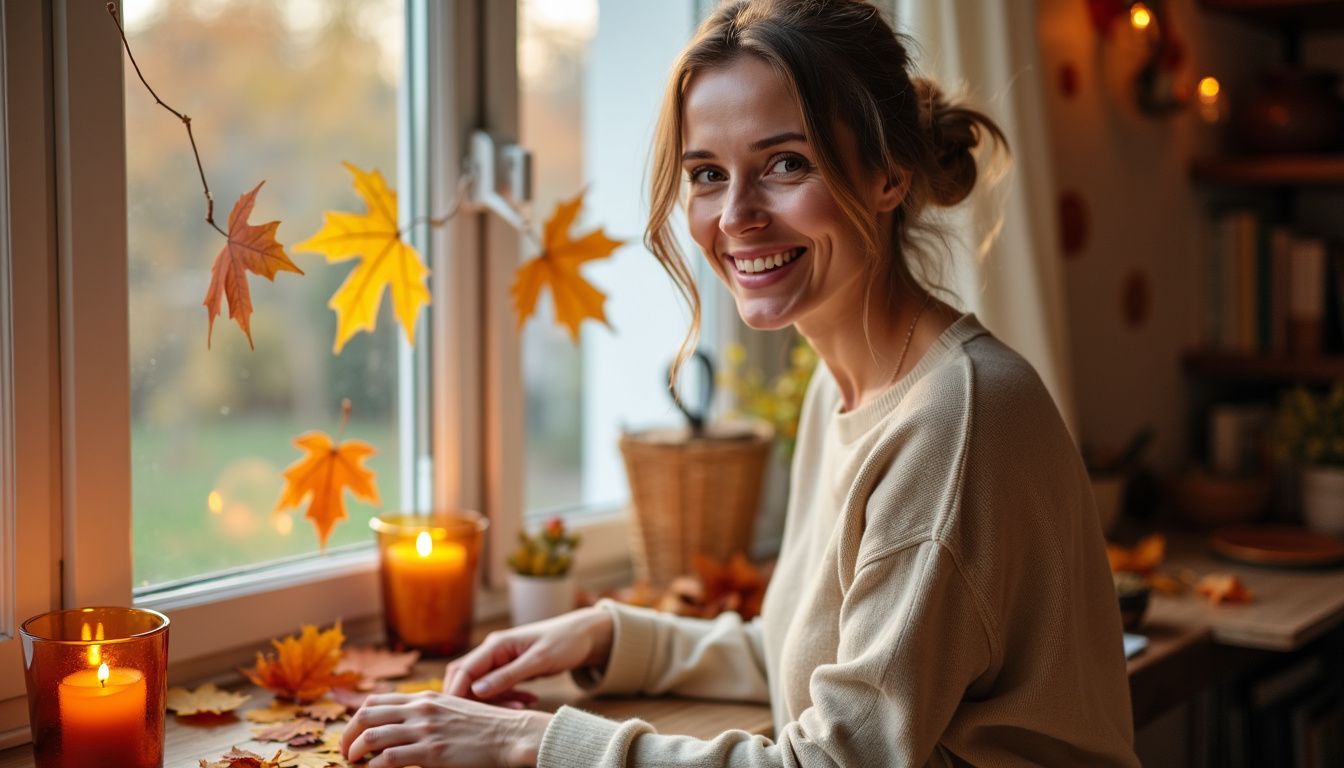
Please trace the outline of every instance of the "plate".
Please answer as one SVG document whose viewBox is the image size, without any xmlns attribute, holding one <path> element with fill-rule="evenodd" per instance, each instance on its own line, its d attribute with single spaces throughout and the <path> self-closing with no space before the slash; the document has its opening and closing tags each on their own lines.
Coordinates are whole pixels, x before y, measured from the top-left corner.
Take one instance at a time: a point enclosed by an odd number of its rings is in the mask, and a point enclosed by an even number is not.
<svg viewBox="0 0 1344 768">
<path fill-rule="evenodd" d="M 1216 553 L 1226 558 L 1249 564 L 1286 567 L 1321 567 L 1344 563 L 1344 541 L 1330 535 L 1301 528 L 1266 526 L 1232 526 L 1220 529 L 1211 534 L 1209 544 Z"/>
</svg>

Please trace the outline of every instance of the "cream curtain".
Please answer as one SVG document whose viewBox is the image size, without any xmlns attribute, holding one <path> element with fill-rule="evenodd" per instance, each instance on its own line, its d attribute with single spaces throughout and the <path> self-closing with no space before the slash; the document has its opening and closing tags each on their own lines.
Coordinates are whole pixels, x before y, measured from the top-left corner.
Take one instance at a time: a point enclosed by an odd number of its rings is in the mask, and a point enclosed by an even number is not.
<svg viewBox="0 0 1344 768">
<path fill-rule="evenodd" d="M 1062 261 L 1056 234 L 1058 229 L 1036 21 L 1036 0 L 881 0 L 877 3 L 898 30 L 911 36 L 918 46 L 912 53 L 922 73 L 935 79 L 950 93 L 962 89 L 972 104 L 991 116 L 1005 131 L 1014 154 L 1010 174 L 988 193 L 980 191 L 948 216 L 953 263 L 945 282 L 993 333 L 1028 359 L 1042 377 L 1075 439 L 1078 435 L 1072 383 Z M 994 228 L 1001 227 L 986 253 L 980 246 Z"/>
</svg>

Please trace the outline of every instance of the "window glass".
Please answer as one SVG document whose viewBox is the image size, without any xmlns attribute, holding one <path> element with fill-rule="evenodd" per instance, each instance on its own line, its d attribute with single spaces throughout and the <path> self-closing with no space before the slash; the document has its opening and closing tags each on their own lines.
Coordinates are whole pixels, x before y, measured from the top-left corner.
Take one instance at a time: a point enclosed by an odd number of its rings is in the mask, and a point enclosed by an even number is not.
<svg viewBox="0 0 1344 768">
<path fill-rule="evenodd" d="M 400 0 L 129 0 L 123 4 L 129 42 L 148 82 L 169 105 L 190 116 L 222 229 L 237 197 L 264 180 L 250 222 L 281 221 L 277 237 L 305 276 L 279 272 L 273 283 L 251 274 L 253 348 L 225 310 L 216 320 L 209 349 L 202 300 L 223 238 L 203 222 L 205 199 L 183 125 L 155 103 L 126 62 L 125 82 L 128 182 L 134 582 L 138 589 L 313 553 L 319 548 L 315 531 L 299 510 L 275 512 L 284 469 L 302 455 L 290 440 L 309 429 L 337 435 L 343 398 L 354 406 L 342 437 L 364 439 L 378 450 L 367 465 L 376 471 L 383 507 L 399 508 L 403 461 L 399 454 L 398 381 L 406 374 L 397 350 L 405 342 L 385 305 L 375 334 L 359 334 L 334 357 L 335 314 L 325 305 L 354 263 L 328 264 L 323 256 L 289 250 L 319 229 L 324 210 L 364 211 L 341 161 L 380 170 L 391 185 L 397 185 L 398 93 L 402 68 L 404 13 Z M 371 542 L 367 521 L 378 510 L 345 494 L 350 518 L 335 527 L 328 548 Z"/>
<path fill-rule="evenodd" d="M 608 235 L 628 242 L 609 259 L 586 264 L 582 274 L 607 296 L 606 313 L 611 329 L 587 320 L 577 346 L 564 328 L 553 323 L 553 309 L 545 297 L 523 333 L 522 348 L 526 407 L 525 506 L 529 515 L 548 515 L 558 511 L 620 508 L 629 496 L 617 443 L 621 430 L 675 424 L 680 418 L 666 395 L 666 370 L 690 322 L 669 279 L 641 243 L 647 212 L 644 183 L 647 154 L 667 73 L 675 57 L 692 33 L 697 12 L 695 0 L 634 4 L 624 0 L 519 0 L 519 59 L 522 143 L 534 152 L 533 221 L 538 228 L 559 202 L 587 190 L 577 232 L 603 226 Z"/>
</svg>

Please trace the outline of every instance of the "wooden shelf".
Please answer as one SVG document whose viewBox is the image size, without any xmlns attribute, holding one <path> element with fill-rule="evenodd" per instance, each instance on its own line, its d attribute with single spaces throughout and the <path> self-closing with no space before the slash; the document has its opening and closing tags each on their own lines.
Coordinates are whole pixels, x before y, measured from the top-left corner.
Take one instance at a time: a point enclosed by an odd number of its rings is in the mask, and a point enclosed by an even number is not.
<svg viewBox="0 0 1344 768">
<path fill-rule="evenodd" d="M 1344 3 L 1339 0 L 1201 0 L 1201 6 L 1206 9 L 1238 16 L 1255 23 L 1302 31 L 1329 30 L 1344 29 Z"/>
<path fill-rule="evenodd" d="M 1206 378 L 1213 378 L 1268 382 L 1328 383 L 1337 380 L 1344 380 L 1344 356 L 1295 357 L 1283 356 L 1267 356 L 1233 353 L 1193 350 L 1185 353 L 1182 357 L 1183 368 L 1187 373 Z"/>
<path fill-rule="evenodd" d="M 1195 181 L 1254 186 L 1318 185 L 1325 186 L 1344 186 L 1344 154 L 1302 154 L 1298 155 L 1271 155 L 1225 158 L 1198 158 L 1191 163 L 1190 175 Z"/>
</svg>

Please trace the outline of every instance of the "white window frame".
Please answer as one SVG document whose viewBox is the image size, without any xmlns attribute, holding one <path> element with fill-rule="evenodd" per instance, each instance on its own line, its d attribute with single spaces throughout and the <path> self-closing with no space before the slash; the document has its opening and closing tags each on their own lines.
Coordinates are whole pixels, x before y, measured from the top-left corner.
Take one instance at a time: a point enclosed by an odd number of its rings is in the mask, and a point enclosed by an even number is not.
<svg viewBox="0 0 1344 768">
<path fill-rule="evenodd" d="M 57 343 L 55 244 L 51 202 L 55 194 L 51 162 L 48 13 L 40 3 L 7 3 L 0 6 L 0 388 L 0 547 L 0 591 L 0 742 L 0 749 L 28 740 L 27 713 L 18 626 L 25 618 L 50 610 L 59 603 L 57 571 L 60 521 Z"/>
</svg>

